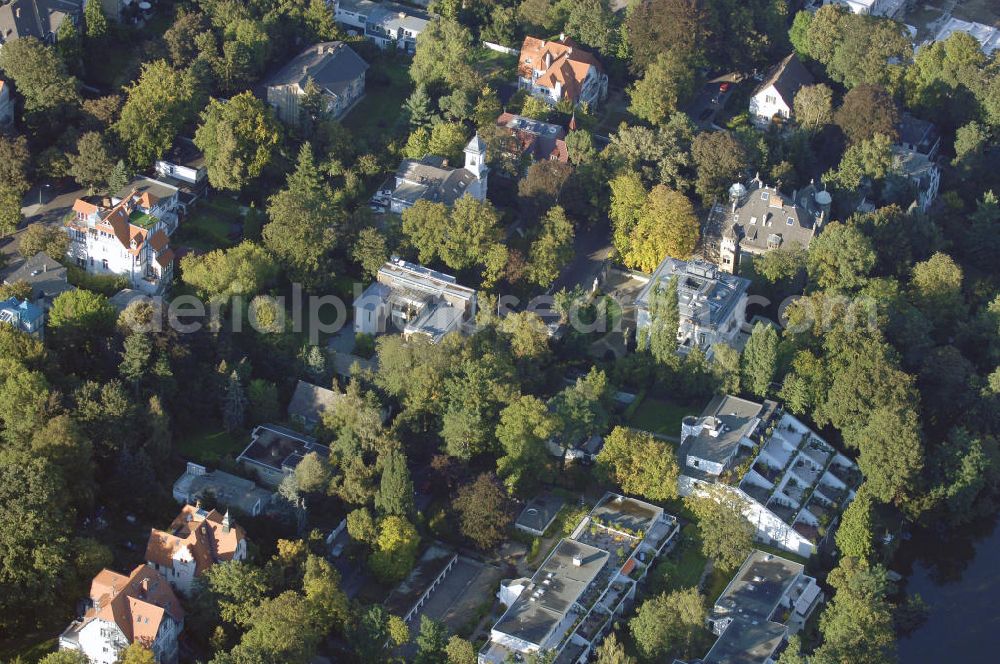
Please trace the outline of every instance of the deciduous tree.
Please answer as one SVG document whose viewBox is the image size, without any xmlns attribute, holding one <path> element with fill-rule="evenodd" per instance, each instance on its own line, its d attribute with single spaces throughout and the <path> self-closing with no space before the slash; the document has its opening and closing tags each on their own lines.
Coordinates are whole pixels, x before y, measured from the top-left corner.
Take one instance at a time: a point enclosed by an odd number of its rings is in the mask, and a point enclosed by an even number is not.
<svg viewBox="0 0 1000 664">
<path fill-rule="evenodd" d="M 132 166 L 140 170 L 148 168 L 172 146 L 181 129 L 196 110 L 191 106 L 196 92 L 193 81 L 183 72 L 172 69 L 165 60 L 158 60 L 144 64 L 138 80 L 126 88 L 126 100 L 114 129 L 126 147 L 128 158 Z M 213 186 L 220 186 L 213 180 Z"/>
<path fill-rule="evenodd" d="M 532 281 L 540 286 L 546 287 L 553 283 L 563 269 L 573 258 L 574 229 L 572 223 L 567 219 L 563 208 L 557 205 L 551 208 L 541 220 L 538 235 L 531 244 L 529 256 L 529 276 Z"/>
<path fill-rule="evenodd" d="M 695 68 L 688 62 L 684 60 L 678 50 L 672 49 L 658 55 L 646 70 L 644 76 L 635 83 L 629 91 L 631 101 L 629 109 L 636 116 L 653 124 L 662 124 L 693 94 L 695 86 Z"/>
<path fill-rule="evenodd" d="M 616 484 L 626 493 L 639 495 L 655 502 L 677 498 L 678 488 L 677 481 L 679 470 L 673 448 L 665 442 L 656 439 L 651 433 L 616 427 L 605 438 L 604 446 L 597 458 L 597 470 Z"/>
<path fill-rule="evenodd" d="M 544 402 L 533 396 L 523 395 L 501 411 L 496 436 L 505 453 L 497 461 L 497 473 L 511 494 L 523 494 L 536 487 L 544 472 L 547 457 L 546 442 L 555 432 L 555 421 Z"/>
<path fill-rule="evenodd" d="M 713 559 L 721 569 L 730 570 L 736 569 L 748 556 L 753 547 L 754 525 L 743 515 L 744 505 L 743 500 L 722 485 L 707 485 L 686 499 L 685 504 L 695 514 L 702 539 L 702 550 L 705 555 Z"/>
<path fill-rule="evenodd" d="M 214 188 L 239 191 L 261 175 L 270 162 L 280 142 L 280 129 L 269 106 L 248 91 L 236 95 L 227 101 L 210 100 L 208 107 L 201 113 L 201 123 L 196 131 L 194 142 L 204 154 L 209 182 Z"/>
<path fill-rule="evenodd" d="M 759 397 L 765 397 L 776 372 L 778 357 L 778 336 L 774 327 L 766 323 L 759 322 L 754 326 L 742 355 L 741 371 L 744 385 L 750 392 Z"/>
<path fill-rule="evenodd" d="M 400 581 L 409 573 L 416 561 L 416 552 L 419 545 L 419 536 L 413 525 L 403 517 L 393 515 L 383 518 L 378 525 L 378 534 L 374 544 L 374 550 L 369 560 L 369 564 L 374 574 L 382 581 L 388 583 Z"/>
<path fill-rule="evenodd" d="M 628 623 L 640 653 L 650 661 L 657 661 L 674 652 L 686 652 L 691 646 L 697 632 L 703 625 L 706 613 L 703 599 L 696 588 L 689 588 L 666 594 L 662 594 L 647 600 L 640 605 L 635 615 Z"/>
<path fill-rule="evenodd" d="M 507 497 L 492 474 L 482 473 L 472 483 L 461 486 L 453 503 L 454 508 L 459 517 L 460 528 L 463 535 L 475 543 L 480 549 L 487 550 L 499 544 L 504 538 L 511 519 Z"/>
<path fill-rule="evenodd" d="M 336 245 L 342 214 L 334 202 L 331 189 L 321 175 L 315 163 L 310 145 L 305 143 L 300 151 L 296 170 L 288 176 L 287 186 L 269 199 L 267 211 L 270 220 L 263 230 L 264 244 L 285 267 L 291 278 L 310 286 L 317 286 L 324 283 L 331 277 L 330 252 Z"/>
</svg>

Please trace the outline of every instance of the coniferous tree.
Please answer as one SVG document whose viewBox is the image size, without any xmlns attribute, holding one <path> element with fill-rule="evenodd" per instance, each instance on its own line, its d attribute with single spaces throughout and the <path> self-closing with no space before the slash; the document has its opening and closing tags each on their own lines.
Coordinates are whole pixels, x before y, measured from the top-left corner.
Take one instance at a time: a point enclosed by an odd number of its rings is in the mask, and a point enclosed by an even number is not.
<svg viewBox="0 0 1000 664">
<path fill-rule="evenodd" d="M 401 451 L 392 450 L 384 454 L 380 460 L 382 471 L 379 487 L 375 495 L 375 506 L 382 514 L 389 515 L 408 516 L 413 510 L 413 487 L 405 457 Z"/>
<path fill-rule="evenodd" d="M 108 177 L 108 188 L 112 195 L 117 194 L 128 184 L 129 178 L 128 170 L 123 160 L 119 160 L 112 170 Z"/>
<path fill-rule="evenodd" d="M 778 339 L 777 333 L 772 326 L 764 323 L 757 323 L 752 332 L 742 355 L 742 369 L 743 383 L 747 390 L 759 397 L 764 397 L 773 379 L 777 368 Z"/>
<path fill-rule="evenodd" d="M 649 303 L 650 317 L 650 325 L 640 332 L 640 347 L 648 351 L 658 363 L 669 364 L 675 361 L 677 349 L 677 335 L 679 324 L 679 309 L 677 285 L 677 279 L 674 275 L 665 286 L 659 284 L 652 290 Z"/>
<path fill-rule="evenodd" d="M 242 383 L 236 370 L 233 370 L 229 377 L 226 390 L 223 413 L 223 423 L 227 431 L 231 432 L 237 429 L 243 425 L 245 417 L 245 412 L 247 401 Z"/>
</svg>

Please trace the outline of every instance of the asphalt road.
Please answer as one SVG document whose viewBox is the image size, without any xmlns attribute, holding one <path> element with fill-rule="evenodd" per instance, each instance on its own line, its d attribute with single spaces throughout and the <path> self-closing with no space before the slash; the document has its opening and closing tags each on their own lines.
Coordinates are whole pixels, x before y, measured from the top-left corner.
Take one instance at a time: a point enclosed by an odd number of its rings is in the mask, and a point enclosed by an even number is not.
<svg viewBox="0 0 1000 664">
<path fill-rule="evenodd" d="M 610 239 L 610 222 L 596 225 L 577 234 L 574 243 L 574 259 L 562 272 L 549 289 L 548 293 L 555 293 L 564 288 L 569 290 L 578 285 L 589 292 L 595 278 L 612 252 L 612 247 Z"/>
<path fill-rule="evenodd" d="M 18 231 L 6 238 L 0 239 L 0 252 L 6 259 L 6 264 L 0 271 L 0 276 L 4 276 L 20 267 L 24 259 L 19 252 L 20 237 L 29 224 L 42 223 L 48 225 L 58 225 L 66 214 L 72 207 L 76 199 L 87 194 L 86 190 L 78 187 L 72 180 L 65 182 L 42 187 L 40 192 L 38 187 L 34 187 L 26 194 L 21 211 L 25 219 Z"/>
</svg>

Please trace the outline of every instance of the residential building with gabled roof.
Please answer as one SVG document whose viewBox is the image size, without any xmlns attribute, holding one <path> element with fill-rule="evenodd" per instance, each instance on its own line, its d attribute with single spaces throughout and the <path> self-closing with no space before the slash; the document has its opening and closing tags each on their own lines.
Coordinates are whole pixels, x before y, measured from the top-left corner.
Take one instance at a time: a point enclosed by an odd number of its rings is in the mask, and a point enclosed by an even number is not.
<svg viewBox="0 0 1000 664">
<path fill-rule="evenodd" d="M 247 555 L 247 543 L 244 529 L 232 522 L 229 512 L 221 513 L 215 509 L 208 511 L 196 505 L 185 505 L 167 530 L 152 529 L 147 542 L 145 557 L 147 563 L 164 576 L 173 588 L 185 596 L 190 594 L 195 578 L 201 575 L 216 563 L 244 559 Z"/>
<path fill-rule="evenodd" d="M 178 191 L 176 187 L 147 178 L 137 178 L 123 190 L 109 199 L 93 197 L 77 199 L 65 224 L 65 229 L 70 238 L 67 257 L 89 273 L 101 275 L 125 276 L 130 287 L 148 294 L 162 294 L 173 280 L 174 252 L 169 243 L 169 237 L 178 227 Z"/>
<path fill-rule="evenodd" d="M 678 459 L 681 471 L 678 481 L 679 495 L 686 496 L 700 492 L 705 485 L 718 485 L 742 501 L 744 516 L 755 526 L 757 539 L 804 557 L 810 556 L 834 528 L 841 514 L 853 498 L 862 478 L 857 465 L 774 401 L 755 402 L 728 395 L 717 395 L 711 399 L 700 416 L 687 416 L 682 421 Z"/>
<path fill-rule="evenodd" d="M 811 182 L 808 186 L 787 195 L 775 187 L 767 185 L 757 176 L 747 184 L 735 183 L 730 187 L 728 204 L 717 201 L 710 212 L 706 229 L 721 231 L 718 264 L 726 273 L 738 273 L 741 256 L 759 256 L 776 249 L 797 247 L 805 250 L 830 219 L 832 200 L 830 193 Z"/>
<path fill-rule="evenodd" d="M 311 80 L 321 95 L 323 112 L 334 118 L 342 117 L 363 95 L 365 90 L 365 75 L 369 65 L 346 44 L 339 40 L 311 45 L 300 53 L 266 81 L 266 101 L 276 109 L 278 117 L 287 124 L 298 125 L 301 120 L 301 101 Z"/>
<path fill-rule="evenodd" d="M 14 0 L 0 6 L 0 49 L 4 43 L 27 37 L 32 37 L 49 44 L 55 43 L 59 29 L 64 21 L 70 20 L 76 23 L 80 18 L 84 3 L 79 0 Z"/>
<path fill-rule="evenodd" d="M 373 202 L 385 205 L 395 214 L 400 214 L 422 200 L 451 205 L 467 194 L 480 201 L 486 201 L 489 169 L 487 162 L 487 148 L 485 142 L 476 133 L 464 148 L 465 163 L 462 168 L 450 167 L 444 158 L 429 154 L 418 160 L 404 158 L 394 176 L 390 177 L 381 187 Z"/>
<path fill-rule="evenodd" d="M 164 577 L 151 566 L 144 564 L 137 566 L 128 576 L 106 569 L 101 571 L 93 579 L 86 609 L 82 617 L 72 623 L 59 637 L 59 650 L 81 651 L 92 664 L 115 664 L 121 652 L 131 644 L 137 642 L 150 649 L 158 664 L 174 664 L 178 659 L 178 637 L 183 628 L 184 612 L 170 585 Z"/>
<path fill-rule="evenodd" d="M 68 282 L 67 268 L 43 252 L 39 252 L 34 256 L 27 258 L 23 264 L 4 278 L 4 284 L 11 285 L 20 282 L 27 284 L 31 289 L 30 301 L 40 306 L 44 309 L 48 309 L 55 298 L 62 293 L 76 288 Z"/>
<path fill-rule="evenodd" d="M 336 403 L 343 395 L 333 390 L 321 387 L 305 381 L 299 380 L 288 406 L 288 413 L 289 419 L 308 431 L 315 429 L 322 421 L 324 415 L 332 410 Z"/>
<path fill-rule="evenodd" d="M 555 104 L 561 101 L 570 101 L 574 106 L 585 104 L 592 108 L 596 107 L 607 95 L 608 78 L 597 58 L 564 35 L 560 35 L 560 40 L 546 40 L 528 36 L 523 41 L 518 60 L 518 87 L 550 104 Z"/>
<path fill-rule="evenodd" d="M 814 83 L 814 78 L 793 52 L 771 69 L 767 76 L 753 94 L 749 106 L 751 116 L 756 124 L 765 126 L 776 120 L 788 120 L 792 118 L 794 98 L 801 88 Z"/>
</svg>

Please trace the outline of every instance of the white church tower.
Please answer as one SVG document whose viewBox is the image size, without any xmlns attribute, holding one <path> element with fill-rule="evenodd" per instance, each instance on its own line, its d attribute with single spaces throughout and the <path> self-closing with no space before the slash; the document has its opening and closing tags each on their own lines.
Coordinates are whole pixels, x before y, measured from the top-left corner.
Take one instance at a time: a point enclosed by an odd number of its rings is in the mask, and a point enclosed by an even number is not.
<svg viewBox="0 0 1000 664">
<path fill-rule="evenodd" d="M 468 193 L 479 200 L 485 200 L 487 191 L 488 167 L 486 163 L 486 144 L 476 133 L 464 149 L 465 157 L 465 169 L 476 177 L 476 181 L 470 184 Z"/>
</svg>

